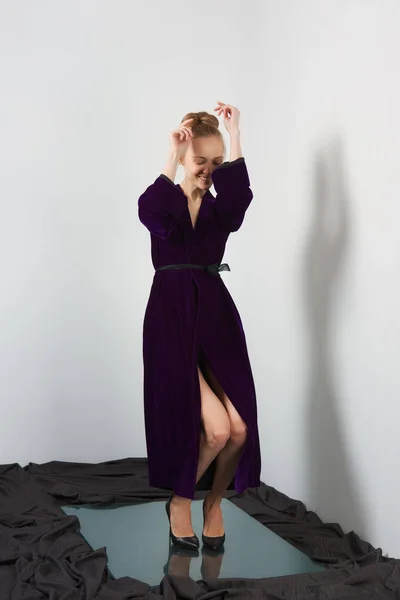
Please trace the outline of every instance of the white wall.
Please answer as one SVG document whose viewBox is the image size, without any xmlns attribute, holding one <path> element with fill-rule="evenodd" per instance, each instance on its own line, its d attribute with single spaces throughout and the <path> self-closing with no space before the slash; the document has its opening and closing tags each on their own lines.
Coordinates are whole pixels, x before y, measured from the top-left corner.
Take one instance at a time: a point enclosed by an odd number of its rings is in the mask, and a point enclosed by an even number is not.
<svg viewBox="0 0 400 600">
<path fill-rule="evenodd" d="M 396 0 L 305 0 L 219 3 L 91 1 L 17 3 L 0 1 L 0 199 L 0 267 L 2 291 L 0 297 L 0 462 L 99 461 L 145 454 L 142 396 L 141 327 L 152 276 L 148 233 L 137 220 L 137 196 L 160 173 L 168 146 L 168 132 L 188 110 L 211 110 L 219 99 L 241 108 L 243 145 L 256 198 L 241 231 L 231 237 L 225 258 L 233 271 L 224 277 L 243 317 L 257 386 L 263 459 L 263 480 L 314 508 L 324 520 L 336 521 L 393 555 L 400 555 L 400 523 L 392 521 L 400 488 L 398 470 L 399 369 L 400 324 L 398 319 L 400 238 L 398 234 L 400 177 L 398 57 L 400 53 L 400 6 Z"/>
</svg>

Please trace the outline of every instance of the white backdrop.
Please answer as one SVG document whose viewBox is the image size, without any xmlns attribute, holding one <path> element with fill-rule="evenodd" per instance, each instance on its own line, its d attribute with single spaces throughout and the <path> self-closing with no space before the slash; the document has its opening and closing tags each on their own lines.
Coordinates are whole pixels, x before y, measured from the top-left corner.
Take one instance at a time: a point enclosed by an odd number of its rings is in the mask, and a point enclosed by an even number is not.
<svg viewBox="0 0 400 600">
<path fill-rule="evenodd" d="M 305 503 L 325 520 L 338 522 L 390 554 L 400 556 L 400 520 L 392 521 L 400 489 L 398 472 L 400 374 L 398 367 L 400 343 L 399 304 L 400 91 L 398 73 L 400 6 L 397 0 L 273 0 L 188 3 L 181 0 L 139 2 L 123 0 L 4 1 L 0 2 L 0 245 L 1 290 L 0 299 L 0 464 L 58 460 L 92 462 L 146 455 L 142 403 L 142 322 L 152 278 L 149 234 L 137 219 L 137 198 L 163 168 L 168 145 L 168 133 L 188 111 L 212 110 L 218 100 L 235 104 L 242 112 L 242 140 L 255 198 L 242 229 L 231 237 L 225 257 L 233 271 L 223 274 L 244 321 L 257 389 L 263 462 L 262 480 Z"/>
</svg>

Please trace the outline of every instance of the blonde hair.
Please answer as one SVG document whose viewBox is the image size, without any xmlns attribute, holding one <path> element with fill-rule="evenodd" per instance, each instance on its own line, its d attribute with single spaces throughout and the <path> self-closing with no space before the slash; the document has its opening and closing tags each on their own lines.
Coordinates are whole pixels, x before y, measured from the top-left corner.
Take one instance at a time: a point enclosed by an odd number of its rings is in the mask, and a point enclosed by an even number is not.
<svg viewBox="0 0 400 600">
<path fill-rule="evenodd" d="M 223 138 L 219 128 L 219 122 L 217 117 L 204 111 L 192 112 L 186 114 L 181 121 L 182 122 L 188 119 L 194 119 L 190 125 L 193 134 L 193 138 L 215 136 L 221 139 L 225 154 L 225 146 Z"/>
</svg>

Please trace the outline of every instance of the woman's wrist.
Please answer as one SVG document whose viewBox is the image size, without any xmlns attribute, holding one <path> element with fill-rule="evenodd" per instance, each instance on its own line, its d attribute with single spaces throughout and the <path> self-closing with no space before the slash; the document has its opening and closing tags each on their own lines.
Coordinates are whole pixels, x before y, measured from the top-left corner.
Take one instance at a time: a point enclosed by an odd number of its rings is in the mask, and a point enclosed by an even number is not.
<svg viewBox="0 0 400 600">
<path fill-rule="evenodd" d="M 177 152 L 171 151 L 169 154 L 162 173 L 168 177 L 172 182 L 175 179 L 179 163 L 180 158 Z"/>
<path fill-rule="evenodd" d="M 230 162 L 242 157 L 242 153 L 240 135 L 240 129 L 236 129 L 230 132 Z"/>
</svg>

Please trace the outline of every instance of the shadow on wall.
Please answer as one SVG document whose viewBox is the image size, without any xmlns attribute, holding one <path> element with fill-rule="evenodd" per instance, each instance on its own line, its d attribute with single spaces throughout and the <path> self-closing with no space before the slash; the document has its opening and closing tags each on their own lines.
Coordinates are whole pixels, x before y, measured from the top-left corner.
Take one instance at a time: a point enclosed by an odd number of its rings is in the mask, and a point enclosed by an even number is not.
<svg viewBox="0 0 400 600">
<path fill-rule="evenodd" d="M 308 418 L 306 424 L 308 437 L 306 442 L 309 448 L 309 490 L 310 508 L 320 514 L 321 518 L 338 521 L 342 528 L 352 530 L 360 536 L 365 535 L 366 522 L 353 474 L 354 466 L 348 454 L 348 445 L 345 439 L 335 378 L 334 357 L 332 351 L 332 338 L 335 326 L 334 310 L 340 281 L 338 276 L 345 260 L 350 236 L 349 199 L 343 161 L 343 150 L 341 140 L 335 139 L 325 146 L 317 153 L 314 172 L 313 215 L 305 254 L 303 280 L 305 305 L 309 337 L 310 359 L 310 378 L 307 392 Z"/>
</svg>

